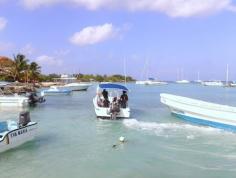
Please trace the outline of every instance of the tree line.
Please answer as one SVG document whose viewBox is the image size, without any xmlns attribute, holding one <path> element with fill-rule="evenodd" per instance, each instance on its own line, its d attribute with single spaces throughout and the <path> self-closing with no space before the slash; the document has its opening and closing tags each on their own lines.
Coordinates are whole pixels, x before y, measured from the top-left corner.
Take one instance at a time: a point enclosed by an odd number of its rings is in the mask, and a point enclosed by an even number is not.
<svg viewBox="0 0 236 178">
<path fill-rule="evenodd" d="M 13 55 L 13 59 L 5 58 L 4 62 L 0 60 L 0 80 L 11 81 L 25 82 L 29 83 L 42 82 L 50 82 L 54 81 L 55 78 L 60 78 L 60 74 L 50 74 L 46 75 L 41 73 L 41 67 L 38 63 L 34 62 L 30 62 L 30 60 L 26 58 L 26 56 L 22 54 L 16 54 L 18 55 Z M 132 77 L 128 76 L 126 77 L 122 75 L 117 74 L 113 75 L 102 75 L 84 74 L 78 73 L 80 74 L 73 74 L 72 76 L 77 78 L 79 81 L 84 82 L 89 82 L 93 81 L 102 82 L 124 82 L 125 80 L 128 82 L 135 81 Z"/>
</svg>

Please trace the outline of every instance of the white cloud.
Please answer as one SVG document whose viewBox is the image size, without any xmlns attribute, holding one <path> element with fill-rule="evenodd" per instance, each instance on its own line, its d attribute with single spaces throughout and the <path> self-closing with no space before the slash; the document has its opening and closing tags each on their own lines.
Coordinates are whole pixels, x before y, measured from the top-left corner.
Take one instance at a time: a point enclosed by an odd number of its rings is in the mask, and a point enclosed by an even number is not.
<svg viewBox="0 0 236 178">
<path fill-rule="evenodd" d="M 24 6 L 30 9 L 34 9 L 43 6 L 48 6 L 62 3 L 67 4 L 74 4 L 80 7 L 83 7 L 90 10 L 105 9 L 122 9 L 132 11 L 153 11 L 165 13 L 169 16 L 174 17 L 187 17 L 203 15 L 212 13 L 225 10 L 235 11 L 235 8 L 233 4 L 233 0 L 20 0 L 23 2 Z"/>
<path fill-rule="evenodd" d="M 36 58 L 36 62 L 37 62 L 42 65 L 55 66 L 61 66 L 63 62 L 63 61 L 52 56 L 42 55 Z"/>
<path fill-rule="evenodd" d="M 7 20 L 5 18 L 1 17 L 0 18 L 0 31 L 4 29 L 5 28 L 7 24 Z"/>
<path fill-rule="evenodd" d="M 90 26 L 85 28 L 80 31 L 75 33 L 70 39 L 70 42 L 74 44 L 82 46 L 87 45 L 91 45 L 97 43 L 102 42 L 106 40 L 110 39 L 115 36 L 117 31 L 113 26 L 114 25 L 110 24 L 106 23 L 106 24 L 98 26 Z"/>
</svg>

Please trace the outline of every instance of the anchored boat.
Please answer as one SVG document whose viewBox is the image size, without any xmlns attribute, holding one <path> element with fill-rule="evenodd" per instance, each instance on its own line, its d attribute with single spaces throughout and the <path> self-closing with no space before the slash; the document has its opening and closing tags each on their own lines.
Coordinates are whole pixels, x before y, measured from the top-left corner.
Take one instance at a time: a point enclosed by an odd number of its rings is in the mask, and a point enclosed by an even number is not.
<svg viewBox="0 0 236 178">
<path fill-rule="evenodd" d="M 49 95 L 69 95 L 72 91 L 73 90 L 63 89 L 59 88 L 55 86 L 51 86 L 49 89 L 43 90 L 42 89 L 41 93 L 42 96 Z"/>
<path fill-rule="evenodd" d="M 23 96 L 16 94 L 5 95 L 1 89 L 0 90 L 0 107 L 5 106 L 18 106 L 22 107 L 23 106 L 27 106 L 29 103 L 29 98 L 25 96 Z"/>
<path fill-rule="evenodd" d="M 162 93 L 161 95 L 160 93 L 161 101 L 162 103 L 168 106 L 172 113 L 178 117 L 182 118 L 183 119 L 194 123 L 201 124 L 218 128 L 232 131 L 236 131 L 236 107 L 229 106 L 212 103 L 185 97 L 168 94 Z"/>
<path fill-rule="evenodd" d="M 76 91 L 86 91 L 91 85 L 92 84 L 86 83 L 77 82 L 77 78 L 73 77 L 71 77 L 68 75 L 62 75 L 61 78 L 56 78 L 55 80 L 64 83 L 61 85 L 56 86 L 61 89 Z"/>
<path fill-rule="evenodd" d="M 22 112 L 19 117 L 19 123 L 18 123 L 14 121 L 6 121 L 0 122 L 0 152 L 2 152 L 18 146 L 24 143 L 33 139 L 35 135 L 37 126 L 37 123 L 35 122 L 31 122 L 29 112 Z"/>
<path fill-rule="evenodd" d="M 107 83 L 103 83 L 98 85 L 97 89 L 97 93 L 93 100 L 94 107 L 97 117 L 107 119 L 126 118 L 130 118 L 130 109 L 128 105 L 128 94 L 127 96 L 128 89 L 124 86 L 119 84 Z"/>
</svg>

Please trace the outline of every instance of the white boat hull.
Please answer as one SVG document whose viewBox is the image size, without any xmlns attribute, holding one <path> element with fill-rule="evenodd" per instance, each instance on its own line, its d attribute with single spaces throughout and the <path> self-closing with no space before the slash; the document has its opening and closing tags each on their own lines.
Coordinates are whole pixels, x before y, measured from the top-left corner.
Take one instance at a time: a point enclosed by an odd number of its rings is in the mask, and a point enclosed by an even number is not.
<svg viewBox="0 0 236 178">
<path fill-rule="evenodd" d="M 218 86 L 220 87 L 224 86 L 223 82 L 202 82 L 202 85 L 207 86 Z"/>
<path fill-rule="evenodd" d="M 185 120 L 200 124 L 206 125 L 223 129 L 236 131 L 236 108 L 234 107 L 223 105 L 216 104 L 202 101 L 188 98 L 184 97 L 167 94 L 161 94 L 161 102 L 169 107 L 169 108 L 173 114 Z"/>
<path fill-rule="evenodd" d="M 86 91 L 91 85 L 92 84 L 80 83 L 72 83 L 68 84 L 59 86 L 56 86 L 61 89 L 69 90 L 76 91 Z"/>
<path fill-rule="evenodd" d="M 169 83 L 165 82 L 157 81 L 145 80 L 147 81 L 136 81 L 136 84 L 141 85 L 166 85 Z"/>
<path fill-rule="evenodd" d="M 26 106 L 29 104 L 29 99 L 27 97 L 19 96 L 0 96 L 0 107 L 5 106 L 17 106 L 21 107 Z"/>
<path fill-rule="evenodd" d="M 29 123 L 28 124 L 28 125 L 24 127 L 10 131 L 3 136 L 0 141 L 0 152 L 3 152 L 8 150 L 19 146 L 25 143 L 34 139 L 36 132 L 37 127 L 37 123 L 33 122 Z"/>
<path fill-rule="evenodd" d="M 93 100 L 93 101 L 95 112 L 98 118 L 111 118 L 110 108 L 100 107 L 98 106 L 97 102 L 97 98 L 96 96 Z M 130 116 L 130 108 L 128 107 L 126 108 L 120 108 L 120 112 L 117 114 L 116 118 L 129 118 Z"/>
</svg>

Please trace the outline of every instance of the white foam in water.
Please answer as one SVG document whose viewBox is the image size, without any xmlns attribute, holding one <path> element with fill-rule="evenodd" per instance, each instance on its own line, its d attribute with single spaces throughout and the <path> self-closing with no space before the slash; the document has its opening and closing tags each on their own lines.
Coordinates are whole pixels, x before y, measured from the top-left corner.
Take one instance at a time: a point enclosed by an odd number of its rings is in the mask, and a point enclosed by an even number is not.
<svg viewBox="0 0 236 178">
<path fill-rule="evenodd" d="M 201 126 L 193 125 L 189 124 L 173 123 L 163 123 L 151 122 L 147 122 L 139 121 L 135 119 L 128 119 L 123 121 L 124 125 L 129 128 L 148 131 L 154 131 L 157 135 L 165 133 L 180 132 L 178 133 L 185 131 L 193 133 L 194 132 L 206 134 L 214 134 L 212 135 L 218 134 L 227 133 L 222 130 L 216 128 Z M 194 139 L 195 137 L 194 135 L 190 134 L 186 135 L 187 139 Z"/>
</svg>

